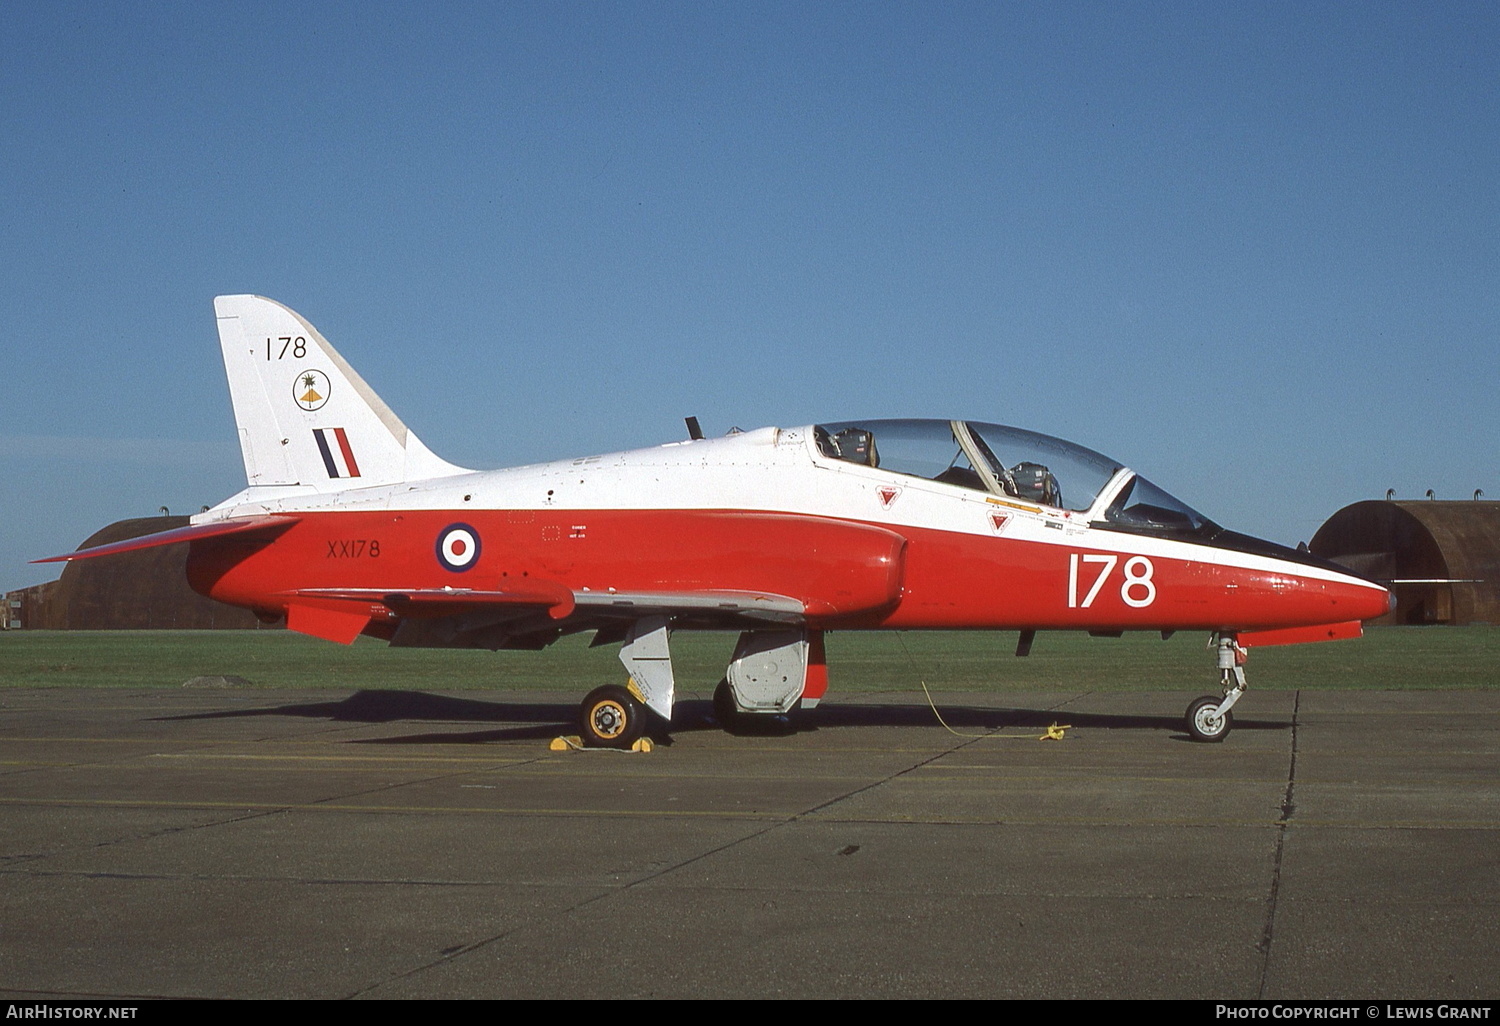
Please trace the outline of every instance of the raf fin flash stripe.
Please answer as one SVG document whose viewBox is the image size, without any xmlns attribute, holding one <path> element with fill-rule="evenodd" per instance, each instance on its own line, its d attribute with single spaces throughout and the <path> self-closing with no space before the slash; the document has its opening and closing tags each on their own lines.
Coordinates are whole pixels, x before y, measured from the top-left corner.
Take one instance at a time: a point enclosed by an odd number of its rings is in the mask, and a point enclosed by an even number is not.
<svg viewBox="0 0 1500 1026">
<path fill-rule="evenodd" d="M 344 429 L 340 428 L 313 429 L 313 433 L 326 469 L 331 479 L 360 477 L 360 472 Z"/>
</svg>

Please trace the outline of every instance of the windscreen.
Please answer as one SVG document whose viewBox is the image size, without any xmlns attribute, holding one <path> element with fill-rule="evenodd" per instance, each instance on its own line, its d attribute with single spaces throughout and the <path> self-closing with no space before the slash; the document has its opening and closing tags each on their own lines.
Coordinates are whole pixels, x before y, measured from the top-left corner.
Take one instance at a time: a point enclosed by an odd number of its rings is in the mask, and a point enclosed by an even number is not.
<svg viewBox="0 0 1500 1026">
<path fill-rule="evenodd" d="M 1105 524 L 1121 529 L 1149 533 L 1182 534 L 1198 534 L 1210 529 L 1217 530 L 1217 526 L 1205 516 L 1136 474 L 1110 503 L 1104 514 Z"/>
</svg>

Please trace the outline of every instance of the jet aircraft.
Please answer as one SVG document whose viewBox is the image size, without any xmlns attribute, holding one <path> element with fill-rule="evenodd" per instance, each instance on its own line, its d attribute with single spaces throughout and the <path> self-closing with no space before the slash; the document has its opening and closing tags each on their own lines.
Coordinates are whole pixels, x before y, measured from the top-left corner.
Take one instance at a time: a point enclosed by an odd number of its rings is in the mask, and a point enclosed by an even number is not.
<svg viewBox="0 0 1500 1026">
<path fill-rule="evenodd" d="M 823 637 L 826 630 L 1017 630 L 1023 656 L 1037 631 L 1210 631 L 1219 640 L 1222 695 L 1196 699 L 1185 724 L 1193 738 L 1216 742 L 1228 734 L 1244 682 L 1231 657 L 1236 647 L 1353 637 L 1391 605 L 1383 586 L 1309 554 L 1226 530 L 1115 460 L 1058 438 L 995 424 L 963 420 L 861 420 L 753 430 L 707 439 L 689 417 L 690 438 L 652 448 L 493 471 L 474 471 L 448 463 L 429 450 L 310 323 L 280 303 L 250 294 L 214 300 L 248 487 L 178 529 L 43 560 L 90 558 L 159 545 L 190 543 L 187 575 L 194 590 L 307 634 L 346 644 L 368 634 L 396 645 L 540 650 L 565 634 L 594 631 L 593 644 L 619 643 L 629 683 L 595 688 L 580 705 L 580 728 L 588 745 L 627 748 L 644 733 L 649 713 L 671 720 L 676 687 L 669 639 L 675 630 L 739 631 L 739 640 L 713 702 L 720 722 L 816 706 L 828 687 Z"/>
</svg>

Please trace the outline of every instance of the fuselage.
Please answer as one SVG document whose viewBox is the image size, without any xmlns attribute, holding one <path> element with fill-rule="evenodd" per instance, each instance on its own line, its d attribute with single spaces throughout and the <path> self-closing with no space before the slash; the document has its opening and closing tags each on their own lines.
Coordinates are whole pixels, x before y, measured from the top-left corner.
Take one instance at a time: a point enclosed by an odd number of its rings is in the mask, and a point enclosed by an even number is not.
<svg viewBox="0 0 1500 1026">
<path fill-rule="evenodd" d="M 811 428 L 766 429 L 627 452 L 324 494 L 285 487 L 247 490 L 194 521 L 293 513 L 299 519 L 271 542 L 214 538 L 194 543 L 188 571 L 193 587 L 212 598 L 272 614 L 285 613 L 293 595 L 327 589 L 368 589 L 395 592 L 449 588 L 482 591 L 555 587 L 579 593 L 761 592 L 796 599 L 812 629 L 1259 630 L 1369 619 L 1388 610 L 1388 593 L 1378 585 L 1296 552 L 1224 532 L 1132 530 L 1104 516 L 1111 496 L 1127 490 L 1132 474 L 1120 467 L 1088 509 L 1072 509 L 994 489 L 987 490 L 831 456 Z"/>
</svg>

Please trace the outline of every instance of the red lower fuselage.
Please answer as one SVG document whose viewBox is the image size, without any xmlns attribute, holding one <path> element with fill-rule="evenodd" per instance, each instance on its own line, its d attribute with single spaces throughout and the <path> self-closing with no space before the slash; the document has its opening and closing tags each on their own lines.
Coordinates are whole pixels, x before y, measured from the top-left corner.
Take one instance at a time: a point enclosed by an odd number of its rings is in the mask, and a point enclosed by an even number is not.
<svg viewBox="0 0 1500 1026">
<path fill-rule="evenodd" d="M 548 585 L 570 590 L 679 593 L 710 589 L 773 593 L 799 600 L 811 628 L 1149 630 L 1204 629 L 1258 630 L 1366 619 L 1386 612 L 1387 592 L 1355 577 L 1345 579 L 1286 560 L 1251 557 L 1201 544 L 1157 544 L 1145 555 L 1109 532 L 1089 531 L 1054 543 L 788 514 L 718 510 L 544 510 L 310 511 L 272 542 L 226 538 L 195 542 L 188 572 L 194 588 L 212 598 L 269 613 L 285 613 L 298 592 L 340 588 L 398 591 L 443 588 L 490 590 Z M 450 569 L 438 551 L 443 532 L 458 523 L 472 528 L 480 551 L 462 570 Z"/>
</svg>

